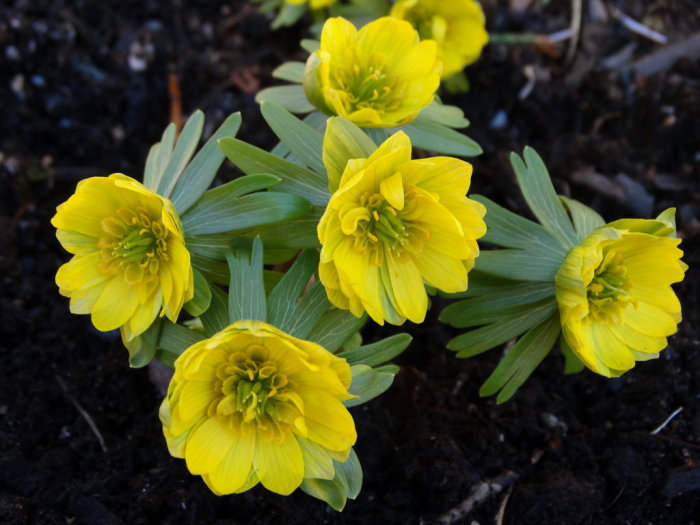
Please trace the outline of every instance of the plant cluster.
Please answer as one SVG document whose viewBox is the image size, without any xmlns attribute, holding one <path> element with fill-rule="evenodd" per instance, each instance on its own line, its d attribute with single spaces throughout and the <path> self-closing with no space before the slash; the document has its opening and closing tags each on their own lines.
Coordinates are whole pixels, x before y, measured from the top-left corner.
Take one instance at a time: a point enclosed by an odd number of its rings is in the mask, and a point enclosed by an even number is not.
<svg viewBox="0 0 700 525">
<path fill-rule="evenodd" d="M 388 363 L 408 346 L 412 337 L 404 333 L 366 344 L 359 333 L 367 320 L 398 325 L 423 322 L 435 293 L 454 299 L 439 319 L 465 331 L 447 345 L 461 357 L 470 357 L 514 341 L 480 391 L 502 402 L 510 398 L 558 342 L 568 374 L 585 368 L 607 377 L 620 376 L 641 361 L 657 357 L 681 320 L 681 307 L 671 286 L 684 278 L 672 208 L 653 219 L 626 219 L 608 223 L 584 204 L 557 194 L 542 159 L 530 147 L 510 158 L 519 188 L 537 222 L 520 216 L 481 195 L 468 196 L 473 166 L 460 158 L 479 155 L 481 147 L 458 130 L 469 125 L 460 108 L 442 105 L 436 93 L 440 85 L 478 57 L 487 39 L 482 10 L 475 1 L 398 0 L 387 12 L 359 28 L 342 16 L 327 19 L 320 31 L 320 41 L 304 41 L 309 60 L 282 64 L 274 75 L 292 83 L 259 92 L 262 116 L 281 141 L 270 153 L 236 138 L 241 114 L 232 114 L 197 152 L 204 124 L 203 113 L 195 111 L 179 134 L 172 123 L 149 152 L 141 182 L 122 174 L 85 179 L 52 219 L 60 243 L 73 257 L 56 272 L 58 291 L 70 299 L 70 312 L 89 315 L 97 330 L 120 330 L 132 367 L 143 367 L 155 359 L 175 369 L 159 413 L 168 450 L 219 495 L 241 493 L 258 484 L 285 496 L 298 488 L 340 510 L 361 491 L 362 469 L 353 448 L 358 438 L 350 408 L 368 402 L 389 388 L 399 367 Z M 290 23 L 306 10 L 305 2 L 271 0 L 265 9 L 281 8 L 275 23 Z M 309 8 L 343 8 L 354 16 L 373 14 L 365 1 L 347 5 L 311 0 Z M 211 188 L 226 157 L 243 172 L 243 176 Z M 425 156 L 424 149 L 444 156 Z"/>
</svg>

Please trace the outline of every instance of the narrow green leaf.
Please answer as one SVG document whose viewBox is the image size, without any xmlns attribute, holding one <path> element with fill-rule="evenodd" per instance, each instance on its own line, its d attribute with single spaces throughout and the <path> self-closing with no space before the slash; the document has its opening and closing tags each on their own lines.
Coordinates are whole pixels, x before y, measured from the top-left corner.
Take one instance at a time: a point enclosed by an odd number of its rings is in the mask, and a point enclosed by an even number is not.
<svg viewBox="0 0 700 525">
<path fill-rule="evenodd" d="M 345 462 L 334 461 L 334 465 L 336 473 L 336 479 L 340 480 L 345 489 L 347 497 L 354 500 L 359 494 L 362 486 L 363 479 L 363 475 L 360 462 L 353 448 L 351 448 L 348 458 Z"/>
<path fill-rule="evenodd" d="M 512 339 L 543 321 L 557 310 L 556 302 L 551 300 L 544 300 L 534 305 L 530 310 L 514 316 L 502 322 L 481 327 L 462 334 L 452 339 L 447 345 L 447 349 L 458 351 L 457 356 L 461 358 L 473 357 Z"/>
<path fill-rule="evenodd" d="M 546 230 L 539 224 L 518 215 L 500 206 L 486 197 L 479 195 L 471 195 L 472 199 L 483 204 L 487 211 L 485 218 L 487 229 L 486 235 L 482 237 L 481 241 L 511 248 L 529 249 L 533 251 L 552 252 L 561 254 L 562 262 L 567 252 L 563 246 Z"/>
<path fill-rule="evenodd" d="M 236 112 L 228 117 L 208 140 L 187 166 L 177 181 L 170 197 L 180 217 L 203 195 L 214 179 L 224 160 L 224 156 L 217 143 L 220 138 L 235 137 L 240 127 L 242 121 L 240 112 Z"/>
<path fill-rule="evenodd" d="M 194 317 L 197 317 L 204 313 L 209 308 L 212 297 L 212 293 L 210 289 L 209 284 L 206 279 L 197 269 L 193 269 L 194 281 L 194 297 L 184 305 L 185 310 Z"/>
<path fill-rule="evenodd" d="M 472 317 L 484 312 L 497 311 L 504 308 L 524 306 L 529 308 L 529 303 L 536 302 L 547 297 L 554 297 L 554 282 L 516 282 L 511 287 L 499 287 L 497 294 L 470 298 L 456 302 L 446 307 L 439 316 L 439 320 L 459 328 L 472 325 L 466 324 Z"/>
<path fill-rule="evenodd" d="M 420 113 L 420 117 L 427 121 L 432 121 L 452 128 L 456 128 L 460 129 L 468 127 L 470 123 L 464 116 L 464 112 L 458 107 L 449 105 L 445 105 L 436 100 L 425 108 Z"/>
<path fill-rule="evenodd" d="M 555 191 L 551 178 L 545 165 L 540 156 L 531 147 L 526 147 L 524 151 L 524 162 L 517 154 L 512 153 L 510 158 L 519 186 L 528 205 L 543 227 L 548 230 L 567 250 L 579 243 L 573 226 L 560 200 Z"/>
<path fill-rule="evenodd" d="M 483 272 L 502 277 L 516 280 L 553 282 L 555 276 L 563 262 L 564 258 L 556 253 L 540 252 L 525 250 L 504 249 L 481 251 L 479 256 L 476 260 L 475 268 Z"/>
<path fill-rule="evenodd" d="M 297 304 L 293 317 L 285 323 L 289 328 L 286 332 L 295 337 L 302 339 L 307 339 L 311 330 L 318 322 L 323 313 L 329 309 L 331 305 L 327 298 L 324 286 L 318 281 L 312 288 L 301 297 Z"/>
<path fill-rule="evenodd" d="M 329 351 L 335 353 L 351 336 L 359 331 L 365 323 L 367 319 L 366 315 L 357 318 L 348 311 L 334 308 L 322 315 L 307 337 L 309 340 L 317 343 Z"/>
<path fill-rule="evenodd" d="M 339 512 L 343 510 L 346 504 L 347 498 L 344 487 L 340 481 L 336 479 L 330 480 L 310 478 L 305 478 L 299 488 L 306 493 L 311 496 L 321 500 L 328 504 L 330 507 Z"/>
<path fill-rule="evenodd" d="M 229 319 L 230 323 L 240 320 L 253 320 L 266 321 L 266 301 L 263 278 L 263 248 L 261 240 L 257 237 L 253 243 L 252 252 L 244 250 L 236 250 L 236 255 L 232 252 L 227 252 L 227 261 L 230 269 L 229 304 Z"/>
<path fill-rule="evenodd" d="M 565 207 L 570 213 L 579 241 L 583 241 L 596 229 L 605 225 L 605 221 L 599 214 L 589 207 L 575 200 L 560 195 L 560 198 Z"/>
<path fill-rule="evenodd" d="M 154 189 L 154 182 L 157 177 L 156 166 L 160 148 L 160 143 L 154 143 L 150 149 L 146 161 L 144 171 L 143 181 L 144 185 L 150 189 Z"/>
<path fill-rule="evenodd" d="M 245 229 L 261 225 L 296 219 L 310 211 L 311 205 L 303 198 L 293 194 L 276 192 L 255 193 L 232 199 L 224 199 L 223 195 L 217 196 L 216 200 L 205 201 L 206 197 L 182 219 L 183 227 L 189 235 L 208 234 Z"/>
<path fill-rule="evenodd" d="M 156 155 L 153 160 L 151 177 L 144 181 L 144 185 L 155 192 L 159 186 L 161 179 L 172 156 L 176 133 L 176 127 L 174 123 L 170 123 L 163 132 L 160 143 L 156 144 L 158 148 L 154 147 L 150 150 Z"/>
<path fill-rule="evenodd" d="M 277 15 L 270 25 L 271 29 L 275 30 L 285 26 L 290 26 L 297 22 L 305 13 L 308 7 L 304 4 L 297 4 L 282 3 Z"/>
<path fill-rule="evenodd" d="M 349 159 L 367 158 L 375 151 L 377 147 L 370 137 L 351 121 L 341 117 L 333 117 L 328 119 L 322 147 L 323 155 L 323 162 L 328 174 L 329 188 L 332 193 L 339 187 L 340 178 Z"/>
<path fill-rule="evenodd" d="M 238 232 L 241 236 L 251 237 L 260 236 L 266 247 L 288 248 L 297 250 L 306 249 L 314 249 L 320 247 L 317 232 L 317 227 L 323 212 L 322 208 L 314 207 L 311 212 L 297 219 L 287 221 L 258 227 Z"/>
<path fill-rule="evenodd" d="M 169 162 L 158 184 L 158 194 L 169 198 L 178 180 L 191 158 L 201 138 L 204 121 L 204 113 L 200 110 L 196 110 L 187 121 L 176 143 Z"/>
<path fill-rule="evenodd" d="M 412 123 L 399 127 L 391 128 L 390 133 L 402 130 L 409 136 L 414 147 L 442 154 L 466 157 L 472 157 L 480 155 L 483 152 L 480 146 L 472 139 L 460 132 L 446 126 L 424 118 L 419 115 Z"/>
<path fill-rule="evenodd" d="M 288 61 L 279 66 L 272 72 L 272 77 L 295 83 L 302 83 L 304 77 L 305 63 L 297 61 Z"/>
<path fill-rule="evenodd" d="M 287 148 L 307 166 L 318 173 L 323 174 L 325 169 L 321 156 L 323 148 L 323 138 L 322 134 L 281 107 L 271 102 L 263 102 L 261 106 L 261 112 L 267 123 Z"/>
<path fill-rule="evenodd" d="M 527 379 L 551 350 L 560 332 L 559 315 L 552 315 L 542 323 L 532 328 L 521 337 L 501 361 L 497 367 L 482 386 L 478 394 L 483 397 L 492 395 L 498 392 L 497 403 L 503 403 L 512 397 L 518 389 Z"/>
<path fill-rule="evenodd" d="M 315 250 L 303 252 L 289 269 L 270 293 L 268 299 L 268 319 L 271 324 L 288 333 L 294 323 L 294 319 L 297 315 L 296 306 L 297 301 L 318 266 L 319 254 Z"/>
<path fill-rule="evenodd" d="M 392 359 L 402 353 L 412 341 L 412 336 L 406 333 L 400 333 L 370 344 L 364 345 L 354 349 L 337 354 L 340 357 L 346 359 L 350 365 L 362 364 L 369 366 L 375 366 L 380 365 Z"/>
<path fill-rule="evenodd" d="M 168 366 L 172 367 L 175 359 L 187 349 L 194 344 L 206 338 L 198 333 L 183 326 L 165 321 L 162 328 L 160 339 L 158 344 L 159 348 L 157 355 L 158 360 L 162 362 Z"/>
<path fill-rule="evenodd" d="M 565 359 L 564 372 L 565 375 L 569 375 L 581 372 L 585 367 L 584 363 L 579 359 L 570 347 L 562 332 L 559 341 L 559 347 Z"/>
<path fill-rule="evenodd" d="M 320 41 L 312 39 L 302 39 L 301 44 L 300 42 L 301 47 L 309 53 L 313 53 L 320 48 Z"/>
<path fill-rule="evenodd" d="M 224 138 L 219 141 L 219 146 L 227 157 L 246 174 L 267 173 L 283 179 L 275 188 L 281 191 L 287 191 L 305 198 L 314 205 L 325 207 L 330 197 L 326 187 L 326 182 L 322 176 L 310 170 L 266 152 L 261 149 L 236 139 L 230 138 Z"/>
<path fill-rule="evenodd" d="M 129 353 L 129 366 L 133 368 L 140 368 L 149 364 L 156 355 L 157 348 L 163 322 L 161 318 L 157 318 L 149 328 L 145 332 L 138 336 L 128 343 L 125 343 Z"/>
<path fill-rule="evenodd" d="M 358 397 L 342 402 L 347 407 L 351 407 L 363 404 L 378 396 L 387 390 L 393 382 L 395 374 L 387 370 L 374 369 L 366 365 L 360 364 L 351 366 L 352 378 L 352 382 L 348 391 Z"/>
<path fill-rule="evenodd" d="M 266 88 L 258 92 L 255 98 L 256 102 L 260 104 L 264 102 L 271 102 L 276 104 L 293 113 L 308 113 L 316 109 L 308 100 L 301 85 L 295 84 L 293 85 L 277 86 Z"/>
<path fill-rule="evenodd" d="M 210 287 L 212 293 L 210 306 L 200 317 L 201 322 L 208 337 L 212 336 L 225 328 L 229 325 L 228 300 L 226 293 L 216 286 Z"/>
</svg>

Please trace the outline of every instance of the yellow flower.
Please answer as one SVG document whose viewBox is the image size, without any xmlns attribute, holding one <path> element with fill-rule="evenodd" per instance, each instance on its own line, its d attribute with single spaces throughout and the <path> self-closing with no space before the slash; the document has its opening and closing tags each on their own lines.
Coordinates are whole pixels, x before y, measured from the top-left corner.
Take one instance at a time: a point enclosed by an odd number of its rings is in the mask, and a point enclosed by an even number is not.
<svg viewBox="0 0 700 525">
<path fill-rule="evenodd" d="M 408 21 L 418 30 L 421 38 L 434 40 L 437 44 L 437 54 L 443 65 L 442 78 L 447 79 L 478 59 L 484 46 L 488 41 L 488 34 L 485 28 L 485 18 L 479 3 L 474 0 L 398 0 L 391 10 L 391 16 Z"/>
<path fill-rule="evenodd" d="M 687 266 L 680 260 L 683 252 L 677 247 L 681 240 L 668 236 L 675 233 L 671 227 L 665 232 L 654 231 L 658 221 L 628 219 L 609 224 L 594 231 L 581 244 L 570 251 L 556 277 L 556 291 L 564 337 L 572 350 L 588 368 L 599 374 L 609 377 L 616 377 L 635 366 L 635 362 L 658 357 L 658 352 L 667 346 L 667 337 L 676 332 L 677 326 L 681 319 L 681 306 L 670 284 L 682 281 Z"/>
<path fill-rule="evenodd" d="M 482 218 L 486 212 L 483 206 L 465 196 L 470 184 L 472 165 L 454 158 L 440 157 L 411 160 L 411 142 L 405 133 L 398 132 L 386 140 L 370 157 L 348 161 L 336 191 L 332 195 L 317 230 L 322 247 L 319 273 L 330 301 L 339 308 L 349 309 L 357 317 L 365 311 L 378 323 L 402 324 L 407 318 L 416 323 L 423 322 L 428 304 L 425 283 L 446 292 L 458 292 L 467 289 L 467 275 L 479 253 L 476 239 L 485 234 L 486 227 Z M 324 148 L 333 146 L 324 142 Z"/>
<path fill-rule="evenodd" d="M 193 274 L 179 218 L 171 202 L 148 189 L 136 180 L 121 174 L 113 174 L 108 177 L 94 177 L 80 181 L 74 195 L 58 207 L 51 223 L 57 230 L 57 237 L 65 249 L 74 255 L 70 261 L 59 268 L 55 279 L 61 294 L 70 298 L 70 311 L 77 314 L 90 314 L 94 326 L 99 330 L 106 331 L 120 328 L 125 342 L 130 341 L 148 329 L 159 314 L 175 322 L 184 303 L 193 297 Z"/>
<path fill-rule="evenodd" d="M 351 371 L 347 362 L 314 343 L 295 338 L 266 323 L 258 321 L 238 321 L 215 335 L 188 348 L 175 362 L 175 372 L 160 410 L 160 417 L 170 453 L 176 457 L 184 458 L 191 473 L 201 475 L 212 491 L 219 495 L 242 492 L 261 482 L 268 490 L 285 495 L 295 490 L 305 478 L 334 479 L 333 460 L 346 461 L 357 436 L 352 417 L 342 402 L 353 397 L 347 390 L 351 381 Z"/>
<path fill-rule="evenodd" d="M 320 9 L 328 6 L 334 4 L 337 0 L 308 0 L 309 5 L 311 9 Z M 307 0 L 284 0 L 286 4 L 297 5 L 302 5 L 307 3 Z"/>
<path fill-rule="evenodd" d="M 431 41 L 420 42 L 418 34 L 409 23 L 390 17 L 384 17 L 373 21 L 358 30 L 348 21 L 339 17 L 326 20 L 322 30 L 320 49 L 311 55 L 307 61 L 304 82 L 304 87 L 308 100 L 321 111 L 327 114 L 345 117 L 362 127 L 393 127 L 411 122 L 421 110 L 432 102 L 440 81 L 441 64 L 436 57 L 436 44 Z"/>
</svg>

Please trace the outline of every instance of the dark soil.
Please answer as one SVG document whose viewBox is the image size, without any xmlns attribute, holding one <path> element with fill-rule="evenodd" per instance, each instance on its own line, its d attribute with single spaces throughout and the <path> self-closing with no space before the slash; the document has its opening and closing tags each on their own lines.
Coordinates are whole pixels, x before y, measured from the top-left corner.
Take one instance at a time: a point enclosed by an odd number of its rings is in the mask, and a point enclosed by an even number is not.
<svg viewBox="0 0 700 525">
<path fill-rule="evenodd" d="M 68 258 L 56 241 L 49 219 L 81 178 L 121 171 L 139 178 L 146 154 L 170 118 L 169 73 L 178 78 L 185 114 L 202 107 L 208 117 L 207 133 L 232 111 L 243 111 L 242 138 L 268 148 L 275 140 L 258 114 L 253 93 L 272 82 L 270 71 L 285 59 L 304 57 L 296 48 L 303 26 L 270 34 L 267 21 L 245 2 L 8 0 L 0 6 L 0 319 L 0 522 L 4 524 L 279 523 L 429 523 L 467 498 L 478 483 L 511 471 L 519 476 L 510 488 L 487 498 L 458 523 L 494 524 L 500 509 L 504 524 L 700 524 L 700 360 L 698 287 L 700 183 L 700 64 L 697 54 L 666 63 L 646 79 L 636 75 L 630 64 L 661 47 L 611 21 L 595 21 L 592 8 L 604 2 L 584 2 L 584 29 L 578 51 L 571 61 L 532 47 L 489 46 L 481 61 L 469 70 L 472 92 L 447 99 L 462 106 L 473 123 L 469 133 L 483 145 L 486 153 L 475 161 L 474 189 L 518 211 L 524 210 L 507 163 L 508 151 L 534 145 L 551 168 L 558 189 L 594 206 L 611 220 L 623 216 L 650 216 L 673 204 L 679 208 L 679 225 L 690 270 L 679 290 L 685 319 L 659 360 L 643 363 L 619 380 L 608 380 L 587 372 L 564 378 L 561 357 L 554 352 L 512 400 L 501 406 L 478 396 L 478 388 L 496 364 L 500 351 L 459 361 L 443 346 L 455 333 L 431 317 L 424 325 L 404 327 L 416 335 L 413 347 L 397 360 L 402 369 L 393 388 L 375 401 L 353 411 L 360 437 L 356 448 L 366 473 L 363 493 L 340 514 L 300 492 L 285 499 L 258 488 L 239 496 L 216 497 L 167 452 L 156 412 L 161 399 L 146 370 L 131 370 L 117 336 L 95 332 L 85 316 L 71 316 L 53 281 L 56 268 Z M 486 1 L 490 30 L 551 33 L 569 26 L 570 2 Z M 627 1 L 609 3 L 679 43 L 700 27 L 700 11 L 695 0 Z M 607 70 L 602 65 L 626 45 L 632 54 Z M 527 98 L 518 98 L 530 71 L 538 79 Z M 680 406 L 684 410 L 656 435 L 650 432 Z M 374 327 L 366 332 L 369 340 L 393 331 Z"/>
</svg>

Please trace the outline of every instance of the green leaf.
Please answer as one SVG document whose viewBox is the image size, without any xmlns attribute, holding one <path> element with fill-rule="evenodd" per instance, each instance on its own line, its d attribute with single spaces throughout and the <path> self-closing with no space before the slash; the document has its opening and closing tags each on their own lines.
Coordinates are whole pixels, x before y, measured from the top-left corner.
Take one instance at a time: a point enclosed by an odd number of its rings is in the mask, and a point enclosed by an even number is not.
<svg viewBox="0 0 700 525">
<path fill-rule="evenodd" d="M 483 397 L 499 393 L 497 397 L 497 403 L 503 403 L 512 397 L 520 386 L 524 383 L 551 350 L 560 332 L 559 315 L 552 315 L 545 321 L 529 330 L 526 334 L 521 337 L 501 361 L 497 367 L 482 386 L 478 394 Z"/>
<path fill-rule="evenodd" d="M 302 39 L 301 44 L 300 42 L 301 47 L 309 53 L 313 53 L 319 49 L 320 49 L 320 41 L 312 39 Z"/>
<path fill-rule="evenodd" d="M 298 250 L 319 248 L 320 244 L 317 233 L 317 227 L 323 212 L 322 208 L 314 207 L 311 212 L 297 219 L 289 220 L 284 222 L 261 226 L 247 230 L 238 232 L 241 236 L 251 237 L 260 236 L 266 247 L 288 248 Z"/>
<path fill-rule="evenodd" d="M 321 317 L 331 306 L 327 298 L 324 286 L 319 282 L 313 285 L 309 291 L 304 294 L 298 302 L 291 320 L 287 320 L 286 324 L 289 328 L 284 331 L 293 336 L 302 339 L 308 339 L 308 336 L 312 329 L 318 322 Z"/>
<path fill-rule="evenodd" d="M 369 366 L 375 366 L 380 365 L 392 359 L 402 353 L 412 341 L 412 336 L 406 333 L 400 333 L 370 344 L 364 345 L 354 349 L 337 354 L 338 356 L 347 360 L 349 364 L 354 365 L 361 364 Z"/>
<path fill-rule="evenodd" d="M 657 236 L 676 237 L 675 208 L 669 208 L 663 212 L 655 219 L 642 220 L 640 219 L 621 219 L 607 224 L 608 227 L 625 230 L 626 229 L 632 232 L 639 232 Z"/>
<path fill-rule="evenodd" d="M 322 315 L 307 337 L 309 340 L 317 343 L 329 351 L 335 353 L 351 336 L 359 331 L 365 323 L 367 319 L 366 314 L 358 318 L 348 311 L 334 308 Z"/>
<path fill-rule="evenodd" d="M 526 147 L 524 151 L 524 161 L 515 153 L 511 153 L 510 160 L 520 188 L 529 207 L 545 229 L 549 231 L 562 245 L 567 251 L 579 242 L 573 226 L 553 186 L 551 178 L 543 161 L 533 148 Z"/>
<path fill-rule="evenodd" d="M 323 138 L 322 134 L 281 107 L 269 102 L 263 102 L 261 106 L 261 112 L 267 123 L 286 147 L 308 167 L 320 174 L 325 173 L 325 169 L 321 156 L 323 148 Z"/>
<path fill-rule="evenodd" d="M 241 125 L 241 113 L 237 112 L 228 117 L 193 158 L 177 181 L 170 197 L 180 217 L 203 195 L 214 179 L 224 160 L 224 156 L 218 146 L 217 142 L 220 138 L 229 137 L 235 137 Z"/>
<path fill-rule="evenodd" d="M 289 192 L 303 197 L 316 206 L 325 207 L 330 197 L 326 187 L 325 178 L 310 170 L 266 152 L 261 149 L 236 139 L 230 138 L 224 138 L 219 141 L 219 146 L 227 157 L 246 174 L 267 173 L 278 177 L 283 180 L 277 185 L 276 189 Z"/>
<path fill-rule="evenodd" d="M 285 2 L 282 5 L 277 15 L 270 25 L 271 29 L 275 30 L 280 28 L 280 27 L 293 25 L 295 23 L 304 15 L 307 9 L 306 4 L 298 4 L 300 5 L 290 4 Z"/>
<path fill-rule="evenodd" d="M 267 317 L 266 310 L 266 301 L 263 278 L 263 248 L 261 240 L 257 237 L 253 243 L 252 252 L 242 249 L 227 253 L 227 260 L 230 271 L 229 302 L 229 322 L 232 323 L 239 320 L 257 320 L 265 322 Z"/>
<path fill-rule="evenodd" d="M 565 375 L 569 375 L 581 372 L 585 367 L 584 363 L 579 359 L 570 347 L 562 332 L 559 341 L 559 347 L 565 359 L 564 372 Z"/>
<path fill-rule="evenodd" d="M 486 235 L 479 240 L 505 247 L 545 252 L 555 252 L 561 255 L 562 262 L 567 253 L 563 246 L 546 230 L 539 224 L 518 215 L 500 206 L 486 197 L 479 195 L 471 195 L 472 199 L 484 205 L 487 211 L 485 218 L 487 229 Z"/>
<path fill-rule="evenodd" d="M 197 205 L 191 209 L 182 219 L 183 228 L 190 235 L 219 233 L 237 230 L 299 218 L 310 211 L 311 205 L 303 198 L 289 193 L 271 192 L 255 193 L 236 198 L 229 195 L 226 187 L 233 182 L 207 192 Z M 220 192 L 209 194 L 221 189 L 225 189 Z"/>
<path fill-rule="evenodd" d="M 162 322 L 162 318 L 157 318 L 149 328 L 143 333 L 136 337 L 130 342 L 123 342 L 129 351 L 129 366 L 133 368 L 140 368 L 149 364 L 156 355 L 158 341 L 160 337 Z"/>
<path fill-rule="evenodd" d="M 204 114 L 199 109 L 190 116 L 185 125 L 176 144 L 169 162 L 159 182 L 157 193 L 166 197 L 170 196 L 178 180 L 191 158 L 200 140 L 204 122 Z"/>
<path fill-rule="evenodd" d="M 209 338 L 229 325 L 228 300 L 226 293 L 216 286 L 211 285 L 210 289 L 212 294 L 209 308 L 199 317 L 206 333 Z"/>
<path fill-rule="evenodd" d="M 304 77 L 305 63 L 297 61 L 288 61 L 279 66 L 272 72 L 272 77 L 295 83 L 302 83 Z"/>
<path fill-rule="evenodd" d="M 348 458 L 345 462 L 341 462 L 333 460 L 335 475 L 332 480 L 305 478 L 300 487 L 303 491 L 312 496 L 324 501 L 335 510 L 342 511 L 348 498 L 354 499 L 358 496 L 361 489 L 363 479 L 363 475 L 360 463 L 353 449 L 351 449 Z"/>
<path fill-rule="evenodd" d="M 338 188 L 341 176 L 349 159 L 368 158 L 377 148 L 376 144 L 360 128 L 350 121 L 341 117 L 333 117 L 328 119 L 322 147 L 323 155 L 323 161 L 328 173 L 329 188 L 332 193 Z"/>
<path fill-rule="evenodd" d="M 354 500 L 359 494 L 362 486 L 363 478 L 363 474 L 359 460 L 353 448 L 351 448 L 348 458 L 345 462 L 334 461 L 334 465 L 336 473 L 335 479 L 339 480 L 345 489 L 347 497 Z"/>
<path fill-rule="evenodd" d="M 535 303 L 529 310 L 498 323 L 485 326 L 469 331 L 454 338 L 448 343 L 447 348 L 458 352 L 457 357 L 463 358 L 475 356 L 510 340 L 545 320 L 557 310 L 557 303 L 552 300 L 544 300 L 539 303 Z"/>
<path fill-rule="evenodd" d="M 289 333 L 289 329 L 293 326 L 295 317 L 297 317 L 297 301 L 318 266 L 319 256 L 318 252 L 312 250 L 303 252 L 289 269 L 270 293 L 267 301 L 269 322 L 281 330 Z"/>
<path fill-rule="evenodd" d="M 449 305 L 440 313 L 439 320 L 458 328 L 469 326 L 474 326 L 473 319 L 485 313 L 496 312 L 503 309 L 517 307 L 530 308 L 532 303 L 536 302 L 548 297 L 554 297 L 555 292 L 553 282 L 519 282 L 509 287 L 501 287 L 496 294 L 487 296 L 469 298 Z"/>
<path fill-rule="evenodd" d="M 170 123 L 164 131 L 160 142 L 152 146 L 147 159 L 144 177 L 144 185 L 155 192 L 159 186 L 160 181 L 170 160 L 172 155 L 176 132 L 176 127 L 174 123 Z"/>
<path fill-rule="evenodd" d="M 352 378 L 352 382 L 349 389 L 350 393 L 358 397 L 344 401 L 343 404 L 347 407 L 357 406 L 365 403 L 385 392 L 392 384 L 399 367 L 384 367 L 377 369 L 372 368 L 366 365 L 360 364 L 351 366 Z"/>
<path fill-rule="evenodd" d="M 173 367 L 175 359 L 192 345 L 205 339 L 202 335 L 183 326 L 166 321 L 164 321 L 158 346 L 157 359 L 168 366 Z"/>
<path fill-rule="evenodd" d="M 553 253 L 524 250 L 504 249 L 500 250 L 493 250 L 481 251 L 479 256 L 476 260 L 475 268 L 483 272 L 502 277 L 516 280 L 553 282 L 564 258 L 555 252 Z"/>
<path fill-rule="evenodd" d="M 212 297 L 212 293 L 206 279 L 197 269 L 193 269 L 194 281 L 194 295 L 191 300 L 184 304 L 184 307 L 187 312 L 194 317 L 197 317 L 206 312 L 210 305 Z"/>
<path fill-rule="evenodd" d="M 584 205 L 578 201 L 562 196 L 560 198 L 565 207 L 570 213 L 579 241 L 583 241 L 596 229 L 605 225 L 605 221 L 599 214 L 589 207 Z"/>
<path fill-rule="evenodd" d="M 480 155 L 483 151 L 479 145 L 472 139 L 462 133 L 451 128 L 423 117 L 420 115 L 411 123 L 400 127 L 390 128 L 389 134 L 397 131 L 402 130 L 409 136 L 414 147 L 442 154 L 466 157 L 472 157 Z"/>
<path fill-rule="evenodd" d="M 302 86 L 297 84 L 293 85 L 277 86 L 266 88 L 258 92 L 255 98 L 257 103 L 270 102 L 274 103 L 293 113 L 308 113 L 316 109 L 307 98 Z"/>
<path fill-rule="evenodd" d="M 445 105 L 436 100 L 424 108 L 420 113 L 420 117 L 427 121 L 432 121 L 451 128 L 457 128 L 461 129 L 469 126 L 469 122 L 464 116 L 464 112 L 458 106 Z"/>
</svg>

